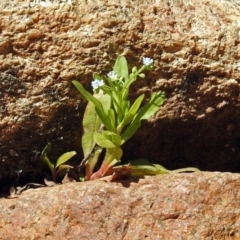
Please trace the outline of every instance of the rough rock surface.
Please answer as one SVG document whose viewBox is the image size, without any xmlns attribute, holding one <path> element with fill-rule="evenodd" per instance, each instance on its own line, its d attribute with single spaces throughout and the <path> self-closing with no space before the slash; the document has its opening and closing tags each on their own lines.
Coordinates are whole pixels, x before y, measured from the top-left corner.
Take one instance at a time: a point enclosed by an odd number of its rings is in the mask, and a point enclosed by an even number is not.
<svg viewBox="0 0 240 240">
<path fill-rule="evenodd" d="M 240 175 L 236 174 L 213 172 L 200 172 L 192 174 L 179 174 L 161 175 L 140 180 L 136 182 L 109 183 L 102 180 L 83 183 L 73 183 L 47 188 L 26 191 L 16 199 L 0 199 L 0 239 L 79 239 L 90 240 L 94 239 L 103 240 L 136 240 L 149 239 L 153 240 L 172 239 L 176 240 L 184 239 L 205 240 L 240 239 L 240 210 L 239 206 L 240 198 Z"/>
<path fill-rule="evenodd" d="M 138 133 L 125 147 L 124 160 L 146 157 L 151 161 L 158 162 L 169 168 L 195 166 L 201 169 L 238 172 L 240 168 L 240 112 L 239 108 L 240 54 L 239 39 L 240 5 L 238 0 L 204 1 L 192 0 L 120 0 L 82 0 L 59 4 L 55 3 L 45 6 L 43 1 L 17 1 L 1 0 L 0 7 L 0 160 L 0 180 L 9 175 L 15 177 L 33 175 L 43 169 L 43 164 L 39 159 L 40 152 L 49 140 L 53 143 L 53 158 L 66 151 L 77 150 L 79 155 L 74 159 L 77 164 L 81 159 L 80 137 L 81 133 L 81 119 L 85 103 L 71 83 L 73 79 L 80 80 L 89 90 L 92 72 L 101 72 L 105 73 L 109 71 L 118 54 L 124 54 L 131 65 L 141 66 L 141 57 L 146 56 L 155 59 L 155 71 L 148 74 L 146 79 L 136 83 L 132 96 L 142 93 L 148 94 L 153 91 L 164 90 L 168 99 L 153 120 L 143 124 L 143 128 Z"/>
</svg>

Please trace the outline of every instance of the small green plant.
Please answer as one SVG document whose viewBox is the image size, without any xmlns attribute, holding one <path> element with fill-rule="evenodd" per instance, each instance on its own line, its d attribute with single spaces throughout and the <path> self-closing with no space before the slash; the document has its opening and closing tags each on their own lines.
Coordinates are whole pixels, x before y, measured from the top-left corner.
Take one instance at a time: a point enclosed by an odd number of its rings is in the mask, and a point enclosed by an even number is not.
<svg viewBox="0 0 240 240">
<path fill-rule="evenodd" d="M 52 144 L 50 143 L 48 143 L 44 149 L 41 154 L 41 158 L 48 166 L 50 170 L 52 175 L 52 179 L 55 184 L 57 182 L 57 178 L 62 174 L 66 173 L 66 171 L 72 166 L 64 164 L 65 163 L 72 157 L 77 153 L 75 151 L 67 152 L 61 155 L 57 160 L 55 164 L 51 162 L 51 161 L 47 155 L 48 154 L 51 152 L 51 148 Z"/>
<path fill-rule="evenodd" d="M 140 95 L 132 104 L 129 99 L 129 91 L 131 84 L 135 82 L 138 77 L 142 78 L 146 77 L 143 71 L 153 69 L 153 60 L 149 58 L 143 58 L 143 65 L 139 70 L 135 66 L 129 74 L 128 64 L 124 56 L 119 56 L 116 61 L 112 71 L 105 76 L 101 76 L 95 73 L 93 75 L 94 80 L 92 83 L 94 94 L 89 93 L 80 82 L 74 80 L 73 83 L 79 91 L 85 98 L 88 102 L 84 115 L 83 122 L 84 133 L 82 137 L 82 145 L 84 158 L 79 167 L 85 169 L 85 176 L 80 180 L 92 180 L 101 178 L 107 175 L 112 174 L 120 168 L 128 166 L 132 175 L 152 175 L 172 172 L 159 165 L 154 165 L 145 160 L 130 163 L 127 165 L 119 165 L 123 154 L 121 146 L 134 135 L 141 125 L 141 121 L 149 118 L 153 116 L 164 102 L 164 93 L 161 91 L 153 93 L 149 100 L 143 105 L 144 95 Z M 100 160 L 100 155 L 105 149 L 105 155 L 99 169 L 95 172 L 96 167 Z M 196 168 L 187 168 L 185 171 L 196 171 Z M 183 169 L 178 171 L 184 171 Z"/>
</svg>

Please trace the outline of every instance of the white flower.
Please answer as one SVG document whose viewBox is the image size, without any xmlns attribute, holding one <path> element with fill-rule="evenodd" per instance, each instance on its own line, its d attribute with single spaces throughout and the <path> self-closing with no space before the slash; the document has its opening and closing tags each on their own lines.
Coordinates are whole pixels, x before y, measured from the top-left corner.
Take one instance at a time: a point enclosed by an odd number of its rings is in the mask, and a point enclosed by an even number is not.
<svg viewBox="0 0 240 240">
<path fill-rule="evenodd" d="M 147 57 L 143 57 L 143 63 L 145 66 L 149 66 L 149 65 L 153 64 L 153 59 Z"/>
<path fill-rule="evenodd" d="M 104 81 L 102 80 L 94 79 L 94 82 L 93 80 L 91 84 L 92 86 L 94 91 L 100 87 L 104 85 Z"/>
<path fill-rule="evenodd" d="M 114 81 L 119 79 L 118 78 L 118 77 L 115 71 L 112 71 L 107 74 L 107 75 L 110 79 Z"/>
</svg>

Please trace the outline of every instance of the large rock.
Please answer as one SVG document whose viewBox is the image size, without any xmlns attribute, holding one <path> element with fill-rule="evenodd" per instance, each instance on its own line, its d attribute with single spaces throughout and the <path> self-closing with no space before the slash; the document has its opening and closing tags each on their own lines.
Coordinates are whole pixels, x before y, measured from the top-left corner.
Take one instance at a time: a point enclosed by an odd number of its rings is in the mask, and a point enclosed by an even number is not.
<svg viewBox="0 0 240 240">
<path fill-rule="evenodd" d="M 99 180 L 91 182 L 66 184 L 54 187 L 26 191 L 16 199 L 0 199 L 0 239 L 51 239 L 118 240 L 122 239 L 131 240 L 147 239 L 151 240 L 174 239 L 214 240 L 231 239 L 240 239 L 240 210 L 239 206 L 240 198 L 239 188 L 240 184 L 240 174 L 199 172 L 192 174 L 173 174 L 151 177 L 134 182 L 129 181 L 118 183 L 110 183 Z"/>
<path fill-rule="evenodd" d="M 43 164 L 39 159 L 40 152 L 49 140 L 53 143 L 53 158 L 66 151 L 77 150 L 79 155 L 75 159 L 75 164 L 79 163 L 82 157 L 80 143 L 82 114 L 86 103 L 70 82 L 74 79 L 81 81 L 89 91 L 92 72 L 108 73 L 118 54 L 124 54 L 131 65 L 141 66 L 142 57 L 147 56 L 155 59 L 155 70 L 147 75 L 146 79 L 137 81 L 132 92 L 133 97 L 143 92 L 148 96 L 151 91 L 164 90 L 167 98 L 165 104 L 151 121 L 145 123 L 140 131 L 125 147 L 124 160 L 146 157 L 151 161 L 159 162 L 169 168 L 193 166 L 209 170 L 240 171 L 239 152 L 240 148 L 239 141 L 240 124 L 239 103 L 240 58 L 239 49 L 239 15 L 240 7 L 238 0 L 208 1 L 188 0 L 163 1 L 153 0 L 127 0 L 117 1 L 113 0 L 69 1 L 60 4 L 41 1 L 30 2 L 2 0 L 0 4 L 1 21 L 0 26 L 0 134 L 0 179 L 9 176 L 27 176 L 42 172 Z"/>
</svg>

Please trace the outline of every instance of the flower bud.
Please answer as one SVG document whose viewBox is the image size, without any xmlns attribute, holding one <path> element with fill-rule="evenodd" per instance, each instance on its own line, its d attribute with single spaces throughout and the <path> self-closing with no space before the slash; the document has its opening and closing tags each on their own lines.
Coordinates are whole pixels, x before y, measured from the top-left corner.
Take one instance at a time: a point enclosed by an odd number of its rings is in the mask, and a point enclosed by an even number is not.
<svg viewBox="0 0 240 240">
<path fill-rule="evenodd" d="M 136 73 L 137 72 L 137 68 L 135 67 L 132 68 L 132 73 Z"/>
<path fill-rule="evenodd" d="M 145 74 L 143 73 L 142 73 L 138 75 L 140 78 L 145 78 Z"/>
</svg>

